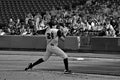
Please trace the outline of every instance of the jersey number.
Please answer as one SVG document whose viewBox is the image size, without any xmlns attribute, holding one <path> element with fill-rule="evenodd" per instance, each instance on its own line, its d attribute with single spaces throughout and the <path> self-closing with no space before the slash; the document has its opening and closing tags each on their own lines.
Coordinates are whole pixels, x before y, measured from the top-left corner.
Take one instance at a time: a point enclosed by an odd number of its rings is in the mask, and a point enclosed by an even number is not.
<svg viewBox="0 0 120 80">
<path fill-rule="evenodd" d="M 54 39 L 54 34 L 52 33 L 47 33 L 47 39 Z"/>
</svg>

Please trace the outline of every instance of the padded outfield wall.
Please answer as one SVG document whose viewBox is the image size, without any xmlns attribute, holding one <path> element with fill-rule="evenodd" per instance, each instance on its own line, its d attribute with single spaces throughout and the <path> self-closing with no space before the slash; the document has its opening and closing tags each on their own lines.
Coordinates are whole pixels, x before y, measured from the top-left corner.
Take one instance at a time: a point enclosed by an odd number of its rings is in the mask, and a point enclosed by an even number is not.
<svg viewBox="0 0 120 80">
<path fill-rule="evenodd" d="M 108 51 L 111 52 L 109 51 L 118 52 L 120 51 L 120 37 L 114 37 L 116 38 L 112 37 L 92 37 L 91 40 L 91 44 L 90 42 L 91 46 L 91 50 L 98 51 Z"/>
<path fill-rule="evenodd" d="M 79 50 L 86 51 L 88 50 L 91 51 L 89 50 L 94 51 L 120 51 L 120 38 L 118 37 L 115 38 L 111 37 L 85 37 L 71 36 L 67 36 L 64 42 L 60 40 L 59 39 L 59 44 L 58 46 L 63 49 L 66 50 L 70 51 L 68 50 L 81 51 Z M 15 36 L 10 35 L 6 35 L 4 36 L 0 36 L 0 49 L 13 49 L 11 50 L 18 49 L 16 50 L 22 49 L 27 50 L 27 49 L 31 50 L 29 49 L 33 50 L 36 49 L 41 50 L 45 50 L 47 44 L 45 38 L 45 36 L 44 35 L 28 36 L 20 36 L 16 35 L 18 36 L 14 35 Z"/>
<path fill-rule="evenodd" d="M 13 35 L 15 36 L 8 35 L 4 35 L 6 36 L 0 36 L 0 48 L 3 49 L 34 49 L 45 50 L 46 46 L 47 45 L 45 36 L 43 35 L 37 36 L 39 35 L 35 36 L 19 36 Z M 78 42 L 79 44 L 78 39 L 78 37 L 73 37 L 69 36 L 67 37 L 66 38 L 64 42 L 59 40 L 59 47 L 65 50 L 78 50 L 79 48 Z"/>
</svg>

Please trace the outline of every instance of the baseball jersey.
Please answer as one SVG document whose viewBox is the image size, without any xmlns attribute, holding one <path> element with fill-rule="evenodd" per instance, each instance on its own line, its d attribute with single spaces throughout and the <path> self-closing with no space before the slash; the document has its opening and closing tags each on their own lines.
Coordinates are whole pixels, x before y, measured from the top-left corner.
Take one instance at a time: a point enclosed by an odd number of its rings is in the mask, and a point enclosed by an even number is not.
<svg viewBox="0 0 120 80">
<path fill-rule="evenodd" d="M 48 29 L 45 34 L 47 42 L 47 45 L 52 44 L 55 46 L 59 45 L 58 44 L 58 39 L 61 35 L 61 33 L 59 29 L 53 28 L 52 29 Z"/>
</svg>

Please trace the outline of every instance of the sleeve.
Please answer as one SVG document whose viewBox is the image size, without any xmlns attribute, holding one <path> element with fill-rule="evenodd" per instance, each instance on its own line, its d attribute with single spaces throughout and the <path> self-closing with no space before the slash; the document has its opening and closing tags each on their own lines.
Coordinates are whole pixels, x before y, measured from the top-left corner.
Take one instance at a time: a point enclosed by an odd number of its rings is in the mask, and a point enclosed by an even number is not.
<svg viewBox="0 0 120 80">
<path fill-rule="evenodd" d="M 57 32 L 57 36 L 60 37 L 64 34 L 59 30 Z"/>
</svg>

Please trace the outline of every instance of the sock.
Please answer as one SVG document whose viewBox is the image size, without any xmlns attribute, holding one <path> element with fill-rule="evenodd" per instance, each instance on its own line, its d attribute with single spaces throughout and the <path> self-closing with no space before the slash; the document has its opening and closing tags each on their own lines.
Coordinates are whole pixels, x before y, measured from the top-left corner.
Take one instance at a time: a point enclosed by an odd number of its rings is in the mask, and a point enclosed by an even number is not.
<svg viewBox="0 0 120 80">
<path fill-rule="evenodd" d="M 64 60 L 65 70 L 69 70 L 68 67 L 68 58 L 65 58 Z"/>
<path fill-rule="evenodd" d="M 35 67 L 34 66 L 39 64 L 45 61 L 41 58 L 39 59 L 31 65 L 33 66 L 31 67 Z"/>
</svg>

